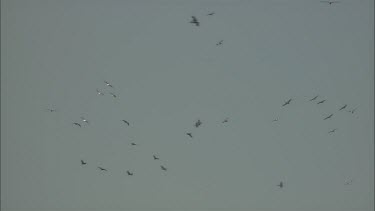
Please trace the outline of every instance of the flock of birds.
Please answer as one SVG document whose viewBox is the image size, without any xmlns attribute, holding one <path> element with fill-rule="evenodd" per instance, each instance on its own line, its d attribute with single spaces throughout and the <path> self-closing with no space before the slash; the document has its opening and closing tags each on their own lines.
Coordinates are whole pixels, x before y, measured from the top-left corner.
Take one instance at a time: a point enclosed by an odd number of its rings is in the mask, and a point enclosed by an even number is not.
<svg viewBox="0 0 375 211">
<path fill-rule="evenodd" d="M 90 122 L 85 117 L 81 116 L 80 119 L 82 121 L 81 123 L 77 122 L 73 122 L 72 124 L 80 128 L 83 127 L 83 124 L 90 125 Z M 111 91 L 107 93 L 114 98 L 119 97 L 114 92 L 114 86 L 110 83 L 108 81 L 104 81 L 105 85 L 111 89 Z M 325 103 L 327 99 L 318 100 L 319 96 L 318 94 L 307 101 L 312 102 L 316 102 L 317 105 Z M 200 22 L 196 16 L 191 16 L 191 20 L 190 23 L 198 27 L 200 26 Z M 281 105 L 283 107 L 290 105 L 294 99 L 290 98 Z M 199 119 L 193 124 L 196 129 L 202 125 L 202 121 Z M 330 5 L 340 2 L 338 1 L 319 1 L 322 3 L 326 3 Z M 346 109 L 349 105 L 345 104 L 338 108 L 338 111 L 342 111 Z M 129 176 L 133 176 L 135 172 L 126 169 L 125 173 Z M 327 120 L 332 118 L 334 114 L 330 112 L 330 114 L 324 117 L 323 120 Z M 96 88 L 96 93 L 101 96 L 106 94 L 102 91 Z M 280 189 L 284 187 L 284 182 L 280 181 L 276 186 L 280 188 Z M 345 111 L 354 114 L 357 108 L 353 108 Z M 89 164 L 84 160 L 80 160 L 80 165 L 84 166 Z M 108 171 L 108 169 L 101 166 L 96 167 L 101 171 Z M 335 133 L 339 128 L 335 128 L 327 132 L 330 134 Z M 122 122 L 127 126 L 131 125 L 129 121 L 123 119 Z M 186 132 L 186 135 L 193 139 L 193 132 Z M 156 154 L 152 155 L 153 160 L 161 160 Z M 345 185 L 350 185 L 354 180 L 350 179 L 345 182 Z M 47 111 L 52 112 L 57 112 L 57 110 L 53 108 L 48 108 Z M 225 118 L 221 123 L 225 124 L 229 122 L 229 118 Z M 163 165 L 160 165 L 160 169 L 166 172 L 167 168 Z M 223 40 L 221 40 L 216 43 L 216 46 L 219 46 L 223 44 Z M 211 12 L 206 15 L 211 16 L 215 15 L 215 12 Z M 272 120 L 272 122 L 277 122 L 280 120 L 277 118 Z M 133 146 L 138 145 L 134 142 L 129 143 Z"/>
</svg>

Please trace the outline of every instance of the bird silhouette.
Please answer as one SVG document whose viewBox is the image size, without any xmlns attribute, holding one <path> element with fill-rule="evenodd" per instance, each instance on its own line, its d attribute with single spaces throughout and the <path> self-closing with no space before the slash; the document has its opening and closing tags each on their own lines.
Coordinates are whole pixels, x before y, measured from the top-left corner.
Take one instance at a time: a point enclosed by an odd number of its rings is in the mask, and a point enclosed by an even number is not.
<svg viewBox="0 0 375 211">
<path fill-rule="evenodd" d="M 153 156 L 154 160 L 159 160 L 159 157 L 158 157 L 154 155 Z"/>
<path fill-rule="evenodd" d="M 215 14 L 215 12 L 210 12 L 212 13 L 208 13 L 207 16 L 211 16 Z"/>
<path fill-rule="evenodd" d="M 278 118 L 274 119 L 271 121 L 274 122 L 278 121 Z"/>
<path fill-rule="evenodd" d="M 87 163 L 82 160 L 81 161 L 81 165 L 86 165 Z"/>
<path fill-rule="evenodd" d="M 334 114 L 330 114 L 330 115 L 324 118 L 323 120 L 326 120 L 332 117 L 333 115 Z"/>
<path fill-rule="evenodd" d="M 128 170 L 126 172 L 129 176 L 133 176 L 133 173 Z"/>
<path fill-rule="evenodd" d="M 223 44 L 223 40 L 220 40 L 217 44 L 216 42 L 216 46 L 222 45 Z"/>
<path fill-rule="evenodd" d="M 225 118 L 222 122 L 223 123 L 227 123 L 229 120 L 229 118 Z"/>
<path fill-rule="evenodd" d="M 132 146 L 136 146 L 137 144 L 133 142 L 131 144 Z"/>
<path fill-rule="evenodd" d="M 73 124 L 77 126 L 81 127 L 81 124 L 74 122 Z"/>
<path fill-rule="evenodd" d="M 327 133 L 334 133 L 337 129 L 336 128 L 332 130 Z"/>
<path fill-rule="evenodd" d="M 97 94 L 99 95 L 103 95 L 105 94 L 98 89 L 96 89 Z"/>
<path fill-rule="evenodd" d="M 109 93 L 112 97 L 117 98 L 117 95 L 111 92 Z"/>
<path fill-rule="evenodd" d="M 317 99 L 318 97 L 318 95 L 316 95 L 316 96 L 309 100 L 309 101 L 313 101 Z"/>
<path fill-rule="evenodd" d="M 347 106 L 347 104 L 346 104 L 340 108 L 339 111 L 340 111 L 346 108 Z"/>
<path fill-rule="evenodd" d="M 128 125 L 129 127 L 130 125 L 130 123 L 128 121 L 124 120 L 121 120 Z"/>
<path fill-rule="evenodd" d="M 291 104 L 289 103 L 293 100 L 291 99 L 289 99 L 289 100 L 285 102 L 282 106 L 287 106 L 285 105 Z"/>
<path fill-rule="evenodd" d="M 46 111 L 52 112 L 56 112 L 58 110 L 54 109 L 48 109 L 50 108 L 46 109 Z"/>
<path fill-rule="evenodd" d="M 201 25 L 200 24 L 200 23 L 195 16 L 191 16 L 192 20 L 189 22 L 196 25 L 197 26 Z"/>
<path fill-rule="evenodd" d="M 167 171 L 167 168 L 162 165 L 160 166 L 163 171 Z"/>
<path fill-rule="evenodd" d="M 187 135 L 191 138 L 193 138 L 192 133 L 186 133 L 186 135 Z"/>
<path fill-rule="evenodd" d="M 355 112 L 357 108 L 355 108 L 349 111 L 347 111 L 353 114 L 355 113 L 353 112 Z"/>
<path fill-rule="evenodd" d="M 277 185 L 279 188 L 283 188 L 284 184 L 283 186 L 283 182 L 281 182 Z"/>
<path fill-rule="evenodd" d="M 197 128 L 203 123 L 198 119 L 196 123 L 195 124 L 196 129 Z"/>
<path fill-rule="evenodd" d="M 108 170 L 101 167 L 97 167 L 102 171 L 106 171 Z"/>
<path fill-rule="evenodd" d="M 334 3 L 339 3 L 339 1 L 319 1 L 322 3 L 328 3 L 330 5 Z"/>
<path fill-rule="evenodd" d="M 321 104 L 325 102 L 327 100 L 323 100 L 321 101 L 320 101 L 316 104 Z"/>
<path fill-rule="evenodd" d="M 110 87 L 113 88 L 113 84 L 112 86 L 109 82 L 105 81 L 104 82 L 105 84 Z"/>
</svg>

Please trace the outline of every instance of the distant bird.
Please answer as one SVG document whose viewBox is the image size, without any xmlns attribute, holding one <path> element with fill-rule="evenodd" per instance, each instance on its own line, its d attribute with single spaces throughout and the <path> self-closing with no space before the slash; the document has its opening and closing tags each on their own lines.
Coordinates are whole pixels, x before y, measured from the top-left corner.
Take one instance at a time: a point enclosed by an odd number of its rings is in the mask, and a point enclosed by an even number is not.
<svg viewBox="0 0 375 211">
<path fill-rule="evenodd" d="M 167 171 L 167 168 L 162 165 L 160 166 L 163 171 Z"/>
<path fill-rule="evenodd" d="M 192 20 L 189 22 L 196 25 L 197 26 L 201 25 L 200 24 L 196 17 L 195 16 L 191 16 Z"/>
<path fill-rule="evenodd" d="M 318 95 L 316 95 L 316 96 L 309 100 L 309 101 L 313 101 L 317 99 Z"/>
<path fill-rule="evenodd" d="M 321 104 L 325 102 L 327 100 L 323 100 L 321 101 L 320 101 L 316 104 Z"/>
<path fill-rule="evenodd" d="M 74 122 L 73 124 L 77 126 L 81 127 L 81 124 Z"/>
<path fill-rule="evenodd" d="M 82 160 L 81 161 L 81 165 L 86 165 L 87 163 Z"/>
<path fill-rule="evenodd" d="M 111 92 L 109 93 L 112 97 L 117 98 L 117 95 Z"/>
<path fill-rule="evenodd" d="M 353 114 L 355 113 L 353 112 L 355 112 L 357 108 L 355 108 L 349 111 L 347 111 Z"/>
<path fill-rule="evenodd" d="M 229 120 L 229 118 L 225 118 L 222 122 L 223 123 L 227 123 Z"/>
<path fill-rule="evenodd" d="M 212 13 L 208 13 L 207 16 L 211 16 L 215 14 L 215 12 L 210 12 Z"/>
<path fill-rule="evenodd" d="M 291 104 L 289 103 L 293 100 L 291 99 L 289 99 L 289 100 L 285 102 L 282 106 L 287 106 L 285 105 Z"/>
<path fill-rule="evenodd" d="M 97 167 L 102 171 L 106 171 L 108 170 L 101 167 Z"/>
<path fill-rule="evenodd" d="M 137 144 L 133 142 L 131 144 L 132 146 L 136 146 Z"/>
<path fill-rule="evenodd" d="M 186 133 L 186 135 L 190 136 L 190 138 L 193 138 L 192 133 Z"/>
<path fill-rule="evenodd" d="M 327 133 L 332 133 L 336 131 L 337 129 L 336 128 L 332 130 Z"/>
<path fill-rule="evenodd" d="M 333 115 L 334 114 L 330 114 L 330 115 L 324 118 L 323 120 L 326 120 L 332 117 Z"/>
<path fill-rule="evenodd" d="M 330 5 L 334 3 L 339 3 L 339 1 L 319 1 L 322 3 L 328 3 Z"/>
<path fill-rule="evenodd" d="M 89 121 L 83 117 L 81 117 L 81 120 L 86 123 L 89 124 Z"/>
<path fill-rule="evenodd" d="M 105 81 L 104 82 L 105 84 L 110 87 L 113 88 L 113 87 L 109 82 Z"/>
<path fill-rule="evenodd" d="M 222 45 L 223 41 L 224 40 L 220 40 L 217 44 L 216 42 L 216 46 Z"/>
<path fill-rule="evenodd" d="M 128 170 L 126 172 L 129 176 L 133 176 L 133 173 Z"/>
<path fill-rule="evenodd" d="M 347 104 L 346 104 L 340 108 L 339 111 L 340 111 L 346 108 L 347 106 Z"/>
<path fill-rule="evenodd" d="M 156 157 L 154 154 L 153 156 L 154 160 L 159 160 L 159 157 Z"/>
<path fill-rule="evenodd" d="M 279 188 L 283 188 L 283 182 L 281 182 L 277 185 Z"/>
<path fill-rule="evenodd" d="M 195 124 L 196 129 L 197 128 L 203 123 L 198 119 L 196 123 Z"/>
<path fill-rule="evenodd" d="M 96 89 L 97 94 L 99 95 L 103 95 L 105 94 L 98 89 Z"/>
<path fill-rule="evenodd" d="M 278 118 L 277 118 L 273 120 L 271 121 L 274 122 L 278 121 Z"/>
<path fill-rule="evenodd" d="M 56 112 L 58 110 L 54 109 L 46 109 L 47 111 L 52 112 Z"/>
<path fill-rule="evenodd" d="M 129 127 L 130 125 L 130 123 L 128 121 L 124 120 L 121 120 L 128 125 Z"/>
</svg>

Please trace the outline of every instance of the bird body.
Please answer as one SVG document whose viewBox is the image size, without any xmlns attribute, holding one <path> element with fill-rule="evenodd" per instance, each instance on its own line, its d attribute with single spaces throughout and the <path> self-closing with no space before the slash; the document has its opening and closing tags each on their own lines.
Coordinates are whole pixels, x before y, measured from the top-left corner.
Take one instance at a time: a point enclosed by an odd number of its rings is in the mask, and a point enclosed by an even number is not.
<svg viewBox="0 0 375 211">
<path fill-rule="evenodd" d="M 277 185 L 279 188 L 283 188 L 283 182 L 281 182 Z"/>
<path fill-rule="evenodd" d="M 124 120 L 121 120 L 128 125 L 129 127 L 130 125 L 130 123 L 128 121 Z"/>
<path fill-rule="evenodd" d="M 320 101 L 316 104 L 321 104 L 325 102 L 327 100 L 323 100 L 321 101 Z"/>
<path fill-rule="evenodd" d="M 99 95 L 103 95 L 105 94 L 98 89 L 96 89 L 97 94 Z"/>
<path fill-rule="evenodd" d="M 323 120 L 326 120 L 332 117 L 333 115 L 334 114 L 330 114 L 330 115 L 324 118 Z"/>
<path fill-rule="evenodd" d="M 210 12 L 212 13 L 208 13 L 207 16 L 211 16 L 215 14 L 215 12 Z"/>
<path fill-rule="evenodd" d="M 160 166 L 163 171 L 167 171 L 167 168 L 162 165 Z"/>
<path fill-rule="evenodd" d="M 222 45 L 223 41 L 224 40 L 220 40 L 216 45 L 217 46 Z"/>
<path fill-rule="evenodd" d="M 309 100 L 309 101 L 313 101 L 317 99 L 318 95 L 316 95 L 316 96 Z"/>
<path fill-rule="evenodd" d="M 154 160 L 159 160 L 159 157 L 156 157 L 154 154 L 153 156 Z"/>
<path fill-rule="evenodd" d="M 340 108 L 339 111 L 340 111 L 346 108 L 347 106 L 347 104 L 346 104 Z"/>
<path fill-rule="evenodd" d="M 322 3 L 328 3 L 330 5 L 334 3 L 339 3 L 339 1 L 319 1 Z"/>
<path fill-rule="evenodd" d="M 223 123 L 227 123 L 229 120 L 229 118 L 225 118 L 222 122 Z"/>
<path fill-rule="evenodd" d="M 74 122 L 73 124 L 77 126 L 81 127 L 81 124 Z"/>
<path fill-rule="evenodd" d="M 126 171 L 129 176 L 133 176 L 133 173 L 128 170 Z"/>
<path fill-rule="evenodd" d="M 88 120 L 83 117 L 81 117 L 81 120 L 87 124 L 89 124 Z"/>
<path fill-rule="evenodd" d="M 117 98 L 117 95 L 112 92 L 109 93 L 112 97 Z"/>
<path fill-rule="evenodd" d="M 336 131 L 337 129 L 336 128 L 332 130 L 327 133 L 332 133 Z"/>
<path fill-rule="evenodd" d="M 192 20 L 189 22 L 196 25 L 197 26 L 201 25 L 200 24 L 196 17 L 195 16 L 191 16 Z"/>
<path fill-rule="evenodd" d="M 203 123 L 198 119 L 196 123 L 195 124 L 196 129 L 197 128 Z"/>
<path fill-rule="evenodd" d="M 193 138 L 192 133 L 186 133 L 186 135 L 187 135 L 191 138 Z"/>
<path fill-rule="evenodd" d="M 289 103 L 293 100 L 291 99 L 289 99 L 289 100 L 285 102 L 282 106 L 287 106 L 285 105 L 291 104 Z"/>
<path fill-rule="evenodd" d="M 81 161 L 81 165 L 86 165 L 87 163 L 82 160 Z"/>
<path fill-rule="evenodd" d="M 113 88 L 113 87 L 109 82 L 105 81 L 104 82 L 105 84 L 110 87 Z"/>
<path fill-rule="evenodd" d="M 106 171 L 108 170 L 101 167 L 97 167 L 102 171 Z"/>
</svg>

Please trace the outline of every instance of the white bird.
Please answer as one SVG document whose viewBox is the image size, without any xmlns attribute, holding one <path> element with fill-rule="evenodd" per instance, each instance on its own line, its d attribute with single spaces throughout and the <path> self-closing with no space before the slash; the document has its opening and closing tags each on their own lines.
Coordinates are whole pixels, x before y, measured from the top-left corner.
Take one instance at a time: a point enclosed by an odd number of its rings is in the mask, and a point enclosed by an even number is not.
<svg viewBox="0 0 375 211">
<path fill-rule="evenodd" d="M 105 84 L 110 87 L 113 88 L 113 84 L 112 86 L 109 82 L 105 81 L 104 82 Z"/>
<path fill-rule="evenodd" d="M 97 94 L 100 95 L 104 95 L 104 93 L 97 89 L 96 90 Z"/>
<path fill-rule="evenodd" d="M 81 117 L 81 120 L 86 123 L 89 124 L 89 121 L 83 117 Z"/>
</svg>

